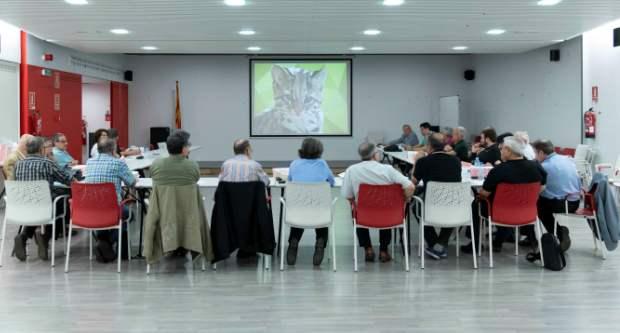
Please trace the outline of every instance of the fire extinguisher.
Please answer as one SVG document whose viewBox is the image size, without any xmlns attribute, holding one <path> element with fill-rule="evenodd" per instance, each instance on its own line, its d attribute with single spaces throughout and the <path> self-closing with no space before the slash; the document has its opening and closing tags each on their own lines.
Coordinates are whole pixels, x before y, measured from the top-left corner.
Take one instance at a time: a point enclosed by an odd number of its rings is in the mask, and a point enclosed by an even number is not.
<svg viewBox="0 0 620 333">
<path fill-rule="evenodd" d="M 85 145 L 87 140 L 87 128 L 88 124 L 86 120 L 84 119 L 82 119 L 82 126 L 81 133 L 82 145 Z"/>
<path fill-rule="evenodd" d="M 596 115 L 592 108 L 589 109 L 589 110 L 584 113 L 584 119 L 585 137 L 588 138 L 595 138 L 596 132 Z"/>
<path fill-rule="evenodd" d="M 105 120 L 106 122 L 110 122 L 111 120 L 111 114 L 109 110 L 107 110 L 105 114 Z"/>
</svg>

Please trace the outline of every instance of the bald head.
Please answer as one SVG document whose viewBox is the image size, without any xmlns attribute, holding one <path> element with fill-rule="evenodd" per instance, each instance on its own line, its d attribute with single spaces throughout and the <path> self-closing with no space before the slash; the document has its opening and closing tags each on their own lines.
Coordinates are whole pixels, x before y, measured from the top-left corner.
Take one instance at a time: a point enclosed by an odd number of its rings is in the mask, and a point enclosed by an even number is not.
<svg viewBox="0 0 620 333">
<path fill-rule="evenodd" d="M 236 155 L 244 154 L 249 155 L 250 145 L 250 143 L 248 139 L 236 139 L 233 145 L 233 150 Z"/>
<path fill-rule="evenodd" d="M 18 146 L 17 148 L 21 153 L 26 154 L 27 152 L 27 146 L 28 142 L 32 140 L 34 137 L 33 135 L 29 134 L 26 134 L 22 135 L 18 142 Z"/>
</svg>

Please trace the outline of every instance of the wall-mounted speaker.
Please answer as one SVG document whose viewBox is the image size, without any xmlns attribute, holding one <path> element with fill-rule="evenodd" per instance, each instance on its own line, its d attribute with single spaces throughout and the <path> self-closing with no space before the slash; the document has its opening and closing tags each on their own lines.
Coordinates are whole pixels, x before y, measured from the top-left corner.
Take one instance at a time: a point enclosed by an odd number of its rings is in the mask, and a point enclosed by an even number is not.
<svg viewBox="0 0 620 333">
<path fill-rule="evenodd" d="M 470 81 L 475 79 L 476 74 L 474 70 L 467 70 L 464 72 L 464 76 L 465 80 L 466 80 Z"/>
<path fill-rule="evenodd" d="M 129 70 L 124 72 L 124 80 L 127 81 L 131 81 L 129 82 L 133 81 L 133 71 L 132 71 Z"/>
<path fill-rule="evenodd" d="M 613 43 L 614 47 L 619 47 L 620 45 L 620 26 L 619 28 L 615 28 L 614 31 L 613 36 L 614 34 L 614 41 Z"/>
<path fill-rule="evenodd" d="M 560 50 L 558 49 L 554 49 L 550 50 L 550 61 L 553 62 L 559 62 L 560 60 Z"/>
</svg>

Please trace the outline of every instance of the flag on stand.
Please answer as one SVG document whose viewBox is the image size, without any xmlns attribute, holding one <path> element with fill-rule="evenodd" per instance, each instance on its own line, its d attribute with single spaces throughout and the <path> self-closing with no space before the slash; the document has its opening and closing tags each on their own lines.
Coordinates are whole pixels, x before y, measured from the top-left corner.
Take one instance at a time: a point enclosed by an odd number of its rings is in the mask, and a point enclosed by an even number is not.
<svg viewBox="0 0 620 333">
<path fill-rule="evenodd" d="M 180 94 L 179 81 L 176 81 L 176 93 L 175 114 L 175 125 L 177 129 L 181 129 L 182 127 L 182 117 L 180 105 Z"/>
</svg>

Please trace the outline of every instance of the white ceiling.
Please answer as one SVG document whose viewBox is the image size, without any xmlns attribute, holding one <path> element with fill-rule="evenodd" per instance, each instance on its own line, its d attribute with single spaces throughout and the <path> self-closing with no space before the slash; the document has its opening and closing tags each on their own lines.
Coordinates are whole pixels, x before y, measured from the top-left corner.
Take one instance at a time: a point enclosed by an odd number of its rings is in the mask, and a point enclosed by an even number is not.
<svg viewBox="0 0 620 333">
<path fill-rule="evenodd" d="M 301 54 L 337 54 L 352 53 L 349 48 L 356 45 L 364 46 L 366 50 L 358 53 L 386 54 L 405 53 L 455 53 L 450 49 L 456 45 L 468 45 L 467 53 L 502 53 L 521 52 L 552 44 L 552 40 L 571 38 L 604 23 L 620 17 L 620 0 L 565 0 L 555 7 L 538 7 L 535 0 L 408 0 L 401 7 L 383 7 L 380 0 L 248 0 L 248 5 L 243 7 L 226 7 L 221 0 L 89 0 L 90 4 L 85 6 L 72 6 L 61 0 L 0 0 L 0 18 L 45 39 L 54 39 L 59 44 L 88 52 L 117 53 L 143 53 L 140 46 L 151 45 L 159 47 L 158 51 L 148 53 L 256 53 L 247 51 L 246 47 L 256 45 L 263 49 L 257 53 Z M 508 30 L 502 36 L 489 36 L 484 33 L 493 27 Z M 111 28 L 125 28 L 131 31 L 129 35 L 119 36 L 108 33 Z M 362 30 L 374 28 L 384 31 L 381 35 L 372 37 L 363 35 Z M 253 36 L 241 36 L 236 33 L 243 28 L 252 28 L 258 32 Z"/>
</svg>

